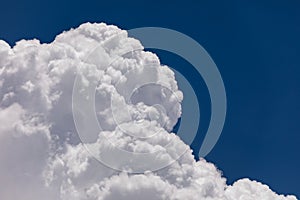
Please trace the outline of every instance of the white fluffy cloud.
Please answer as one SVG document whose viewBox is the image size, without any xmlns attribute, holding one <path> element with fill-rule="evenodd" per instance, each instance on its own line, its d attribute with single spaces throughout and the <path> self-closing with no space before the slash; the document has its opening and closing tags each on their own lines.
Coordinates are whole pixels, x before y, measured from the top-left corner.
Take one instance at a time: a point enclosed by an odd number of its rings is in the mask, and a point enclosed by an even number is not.
<svg viewBox="0 0 300 200">
<path fill-rule="evenodd" d="M 275 200 L 296 200 L 295 196 L 284 196 L 275 194 L 266 185 L 246 179 L 239 180 L 231 186 L 226 185 L 226 181 L 214 165 L 202 159 L 196 163 L 188 146 L 175 135 L 169 132 L 177 121 L 181 114 L 181 103 L 183 96 L 177 85 L 173 72 L 166 66 L 161 65 L 156 55 L 145 51 L 129 51 L 133 49 L 144 49 L 138 40 L 127 37 L 127 32 L 105 24 L 92 24 L 86 23 L 75 29 L 62 33 L 51 44 L 42 44 L 37 40 L 21 40 L 12 48 L 5 42 L 0 40 L 0 200 L 33 200 L 37 199 L 86 200 L 150 199 L 157 200 L 201 199 L 214 200 L 254 200 L 258 199 Z M 92 149 L 113 168 L 121 169 L 128 172 L 120 172 L 104 165 L 92 156 L 79 139 L 72 116 L 72 90 L 76 74 L 78 75 L 83 90 L 94 84 L 96 88 L 95 107 L 98 120 L 103 130 L 99 133 L 86 133 L 90 141 L 87 146 Z M 149 171 L 138 174 L 127 173 L 152 166 L 157 167 L 175 160 L 170 166 L 153 172 Z M 129 159 L 118 154 L 120 148 L 133 153 L 150 153 L 147 157 L 139 156 Z M 142 86 L 146 81 L 160 84 L 166 87 Z M 141 86 L 140 90 L 131 92 L 137 86 Z M 180 155 L 181 149 L 188 149 L 184 154 Z M 115 105 L 111 109 L 111 102 Z"/>
</svg>

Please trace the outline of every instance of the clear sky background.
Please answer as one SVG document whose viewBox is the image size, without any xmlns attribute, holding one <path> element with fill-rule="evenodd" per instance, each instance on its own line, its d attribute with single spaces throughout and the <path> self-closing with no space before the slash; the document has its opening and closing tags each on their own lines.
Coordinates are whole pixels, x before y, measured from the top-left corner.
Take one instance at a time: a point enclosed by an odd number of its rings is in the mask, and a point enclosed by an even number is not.
<svg viewBox="0 0 300 200">
<path fill-rule="evenodd" d="M 225 84 L 228 103 L 228 111 L 224 129 L 220 139 L 212 152 L 207 156 L 207 160 L 213 162 L 224 172 L 229 184 L 238 179 L 244 177 L 261 181 L 267 184 L 278 193 L 289 194 L 295 194 L 300 198 L 300 144 L 300 13 L 300 1 L 296 0 L 280 1 L 275 0 L 271 1 L 243 1 L 239 0 L 217 1 L 213 0 L 207 1 L 132 1 L 50 1 L 30 0 L 28 1 L 2 1 L 0 9 L 0 38 L 13 45 L 17 40 L 37 38 L 43 42 L 51 42 L 57 34 L 72 27 L 76 27 L 84 22 L 103 22 L 116 25 L 123 29 L 128 29 L 146 26 L 156 26 L 174 29 L 186 34 L 198 41 L 209 53 L 219 68 Z M 201 111 L 201 126 L 197 139 L 192 146 L 196 151 L 208 126 L 210 114 L 209 108 L 210 104 L 207 90 L 201 77 L 191 71 L 187 71 L 185 75 L 194 86 L 199 95 Z M 156 50 L 163 63 L 172 66 L 190 65 L 185 61 L 172 54 Z M 194 83 L 202 83 L 196 87 Z"/>
</svg>

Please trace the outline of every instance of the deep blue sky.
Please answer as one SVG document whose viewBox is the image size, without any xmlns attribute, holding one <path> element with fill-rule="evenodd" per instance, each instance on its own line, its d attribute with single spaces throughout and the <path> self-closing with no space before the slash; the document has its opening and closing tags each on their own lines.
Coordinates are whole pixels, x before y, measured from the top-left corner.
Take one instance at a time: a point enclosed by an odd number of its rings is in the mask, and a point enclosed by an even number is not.
<svg viewBox="0 0 300 200">
<path fill-rule="evenodd" d="M 52 1 L 28 0 L 23 2 L 13 1 L 1 1 L 0 17 L 0 39 L 4 39 L 12 45 L 17 41 L 23 38 L 31 39 L 37 38 L 44 42 L 51 42 L 57 34 L 87 21 L 114 24 L 124 29 L 134 28 L 144 26 L 158 26 L 178 30 L 192 37 L 205 47 L 218 66 L 223 78 L 227 92 L 228 104 L 228 110 L 226 122 L 221 138 L 212 152 L 207 156 L 208 160 L 214 162 L 224 173 L 230 183 L 239 178 L 248 177 L 261 181 L 267 184 L 278 193 L 292 193 L 300 197 L 300 161 L 299 157 L 300 147 L 300 12 L 300 1 L 296 0 L 280 1 L 251 0 L 247 1 L 236 0 L 220 1 L 176 1 L 116 1 Z M 201 93 L 201 126 L 204 132 L 209 120 L 209 101 L 206 89 L 204 85 L 197 90 Z M 156 51 L 160 55 L 163 62 L 172 65 L 190 65 L 183 60 L 169 53 Z M 188 72 L 189 79 L 193 81 L 202 79 Z M 198 149 L 197 144 L 193 144 L 194 149 Z"/>
</svg>

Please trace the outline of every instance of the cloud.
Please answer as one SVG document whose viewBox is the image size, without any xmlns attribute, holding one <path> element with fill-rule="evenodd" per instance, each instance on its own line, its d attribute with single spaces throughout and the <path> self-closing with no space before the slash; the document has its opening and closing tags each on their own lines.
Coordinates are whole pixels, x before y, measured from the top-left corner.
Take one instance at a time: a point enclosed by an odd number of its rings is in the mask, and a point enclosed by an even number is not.
<svg viewBox="0 0 300 200">
<path fill-rule="evenodd" d="M 0 199 L 11 200 L 60 199 L 64 200 L 75 199 L 81 200 L 150 199 L 165 199 L 176 200 L 183 199 L 240 200 L 264 199 L 293 200 L 297 197 L 277 195 L 265 185 L 246 179 L 239 180 L 231 186 L 226 185 L 226 180 L 215 166 L 202 159 L 196 162 L 189 147 L 180 140 L 180 138 L 170 132 L 181 115 L 182 92 L 178 89 L 174 74 L 167 66 L 161 65 L 157 56 L 151 52 L 131 50 L 144 48 L 138 40 L 128 37 L 127 32 L 113 26 L 86 23 L 76 29 L 72 29 L 57 36 L 51 44 L 42 44 L 37 40 L 20 40 L 12 49 L 5 41 L 0 41 L 0 193 Z M 96 116 L 103 130 L 95 133 L 87 126 L 84 133 L 88 143 L 85 147 L 78 136 L 72 113 L 72 94 L 74 81 L 77 75 L 81 89 L 79 93 L 83 96 L 91 85 L 95 85 L 95 100 Z M 142 169 L 143 173 L 135 174 L 131 173 Z M 95 158 L 106 160 L 103 164 Z M 93 157 L 86 148 L 93 151 Z M 120 154 L 120 149 L 128 153 Z M 154 85 L 142 85 L 148 82 Z M 123 170 L 121 172 L 112 168 Z"/>
</svg>

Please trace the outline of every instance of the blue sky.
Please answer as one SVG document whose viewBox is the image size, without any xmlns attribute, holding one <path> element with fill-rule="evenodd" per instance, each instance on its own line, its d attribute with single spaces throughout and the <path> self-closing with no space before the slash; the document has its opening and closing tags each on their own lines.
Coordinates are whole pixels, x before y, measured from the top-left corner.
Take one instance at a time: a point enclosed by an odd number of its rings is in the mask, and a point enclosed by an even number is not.
<svg viewBox="0 0 300 200">
<path fill-rule="evenodd" d="M 300 56 L 300 2 L 295 0 L 285 1 L 216 1 L 165 1 L 161 2 L 147 1 L 69 1 L 51 1 L 47 2 L 30 0 L 25 2 L 9 1 L 1 3 L 0 22 L 0 37 L 12 45 L 19 40 L 37 38 L 44 42 L 51 42 L 57 34 L 88 21 L 95 22 L 103 22 L 116 25 L 123 29 L 128 29 L 145 26 L 154 26 L 170 28 L 185 33 L 199 42 L 209 53 L 219 68 L 226 88 L 228 104 L 228 110 L 224 130 L 218 143 L 212 152 L 207 156 L 208 160 L 214 163 L 222 170 L 230 183 L 239 178 L 248 177 L 261 181 L 267 184 L 274 190 L 279 193 L 300 195 L 299 183 L 300 177 L 300 161 L 299 157 L 300 147 Z M 197 89 L 201 102 L 201 127 L 197 140 L 193 145 L 193 149 L 198 149 L 204 132 L 207 127 L 210 114 L 208 93 L 202 79 L 191 71 L 185 74 L 192 83 L 196 81 L 201 83 Z M 163 63 L 170 65 L 190 65 L 185 61 L 172 54 L 156 50 Z"/>
</svg>

